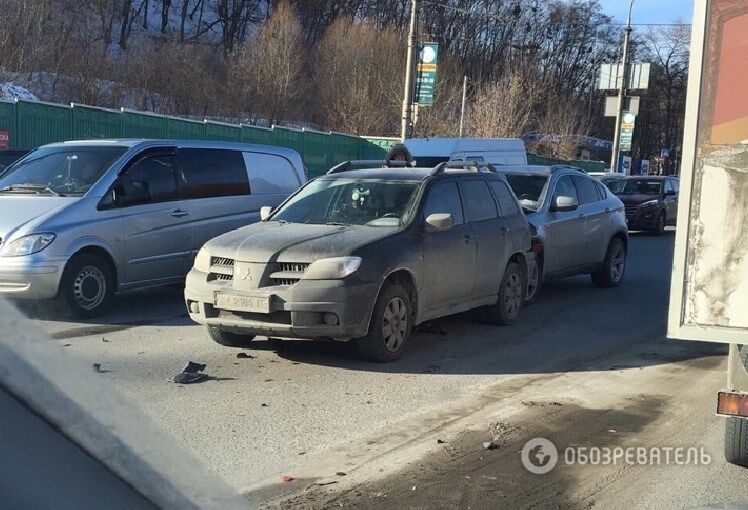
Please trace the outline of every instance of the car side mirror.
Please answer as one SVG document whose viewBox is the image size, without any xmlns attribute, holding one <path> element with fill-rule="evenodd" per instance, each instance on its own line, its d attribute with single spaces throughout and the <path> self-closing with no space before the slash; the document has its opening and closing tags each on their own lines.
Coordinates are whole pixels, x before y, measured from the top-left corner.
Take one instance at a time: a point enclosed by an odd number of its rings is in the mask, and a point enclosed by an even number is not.
<svg viewBox="0 0 748 510">
<path fill-rule="evenodd" d="M 567 196 L 560 195 L 555 197 L 551 206 L 551 212 L 566 212 L 573 211 L 577 209 L 579 204 L 576 198 L 571 197 Z"/>
<path fill-rule="evenodd" d="M 666 190 L 664 194 L 666 195 L 664 196 L 675 196 L 676 194 L 677 193 L 673 190 Z"/>
<path fill-rule="evenodd" d="M 261 221 L 264 221 L 269 218 L 272 213 L 273 209 L 271 206 L 262 206 L 260 209 L 260 215 Z"/>
<path fill-rule="evenodd" d="M 437 213 L 431 214 L 425 220 L 427 232 L 436 232 L 450 230 L 454 225 L 454 220 L 452 214 L 448 213 Z"/>
<path fill-rule="evenodd" d="M 114 187 L 113 200 L 116 206 L 125 207 L 133 205 L 146 204 L 152 201 L 152 197 L 148 183 L 144 181 L 130 181 L 126 183 L 118 182 Z"/>
</svg>

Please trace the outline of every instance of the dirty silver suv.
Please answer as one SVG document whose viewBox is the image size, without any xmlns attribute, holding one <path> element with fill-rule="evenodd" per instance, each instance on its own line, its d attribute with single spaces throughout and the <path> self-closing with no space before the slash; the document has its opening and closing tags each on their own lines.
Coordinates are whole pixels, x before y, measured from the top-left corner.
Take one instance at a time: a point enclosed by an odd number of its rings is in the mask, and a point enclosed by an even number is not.
<svg viewBox="0 0 748 510">
<path fill-rule="evenodd" d="M 489 323 L 508 324 L 516 320 L 523 303 L 530 260 L 530 227 L 506 180 L 489 165 L 453 168 L 446 163 L 434 168 L 380 168 L 358 169 L 349 161 L 304 186 L 273 212 L 264 210 L 265 220 L 211 240 L 202 248 L 187 278 L 185 296 L 191 319 L 207 326 L 211 338 L 222 345 L 244 347 L 256 335 L 285 338 L 357 339 L 362 356 L 373 361 L 392 361 L 401 356 L 415 324 L 478 307 Z"/>
</svg>

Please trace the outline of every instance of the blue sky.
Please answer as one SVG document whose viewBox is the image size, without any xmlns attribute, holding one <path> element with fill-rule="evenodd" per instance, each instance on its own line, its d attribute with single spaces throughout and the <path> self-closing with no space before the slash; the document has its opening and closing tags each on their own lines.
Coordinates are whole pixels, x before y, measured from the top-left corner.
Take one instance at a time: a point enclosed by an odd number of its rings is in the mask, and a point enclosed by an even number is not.
<svg viewBox="0 0 748 510">
<path fill-rule="evenodd" d="M 632 23 L 667 23 L 680 18 L 690 23 L 691 21 L 694 0 L 635 0 L 632 17 Z M 617 21 L 625 22 L 627 16 L 630 0 L 600 0 L 604 12 L 615 17 Z"/>
</svg>

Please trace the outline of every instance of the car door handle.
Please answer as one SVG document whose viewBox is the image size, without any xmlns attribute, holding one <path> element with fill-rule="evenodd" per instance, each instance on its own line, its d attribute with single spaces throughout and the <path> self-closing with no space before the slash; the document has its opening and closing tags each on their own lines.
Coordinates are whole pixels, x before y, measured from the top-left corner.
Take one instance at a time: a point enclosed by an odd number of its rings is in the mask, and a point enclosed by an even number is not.
<svg viewBox="0 0 748 510">
<path fill-rule="evenodd" d="M 177 209 L 171 213 L 171 216 L 175 218 L 180 218 L 184 217 L 188 215 L 188 212 L 181 210 Z"/>
<path fill-rule="evenodd" d="M 500 231 L 502 234 L 506 234 L 510 231 L 509 230 L 506 226 L 502 226 L 500 229 Z"/>
<path fill-rule="evenodd" d="M 476 236 L 472 234 L 465 234 L 463 238 L 466 244 L 467 243 L 468 243 L 476 238 Z"/>
</svg>

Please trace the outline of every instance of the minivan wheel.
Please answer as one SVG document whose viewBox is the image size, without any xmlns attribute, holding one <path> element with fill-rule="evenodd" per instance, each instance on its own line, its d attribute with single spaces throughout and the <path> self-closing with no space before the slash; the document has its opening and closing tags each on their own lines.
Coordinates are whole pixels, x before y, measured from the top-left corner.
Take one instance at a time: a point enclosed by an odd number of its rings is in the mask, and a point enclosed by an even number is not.
<svg viewBox="0 0 748 510">
<path fill-rule="evenodd" d="M 244 335 L 225 331 L 213 326 L 207 326 L 208 334 L 212 340 L 221 345 L 229 347 L 237 347 L 241 348 L 249 346 L 250 342 L 255 338 L 251 335 Z"/>
<path fill-rule="evenodd" d="M 507 266 L 501 284 L 498 295 L 497 304 L 486 307 L 484 311 L 485 321 L 491 324 L 506 325 L 513 324 L 517 320 L 524 301 L 524 295 L 526 286 L 523 272 L 519 264 L 515 262 L 510 262 Z"/>
<path fill-rule="evenodd" d="M 654 235 L 660 236 L 664 234 L 666 225 L 666 215 L 664 211 L 659 214 L 656 224 L 652 231 Z"/>
<path fill-rule="evenodd" d="M 386 285 L 381 292 L 374 307 L 367 335 L 357 340 L 360 355 L 366 360 L 376 362 L 389 362 L 399 359 L 403 354 L 412 329 L 412 320 L 411 301 L 409 295 L 401 285 L 392 283 Z"/>
<path fill-rule="evenodd" d="M 98 255 L 89 253 L 80 253 L 69 260 L 61 278 L 57 299 L 74 315 L 81 318 L 91 318 L 101 315 L 108 307 L 116 285 L 114 275 L 110 265 L 107 260 Z"/>
<path fill-rule="evenodd" d="M 619 286 L 624 276 L 626 260 L 626 248 L 623 242 L 620 238 L 616 237 L 610 241 L 602 267 L 591 275 L 593 282 L 597 285 L 603 287 L 614 287 Z"/>
</svg>

